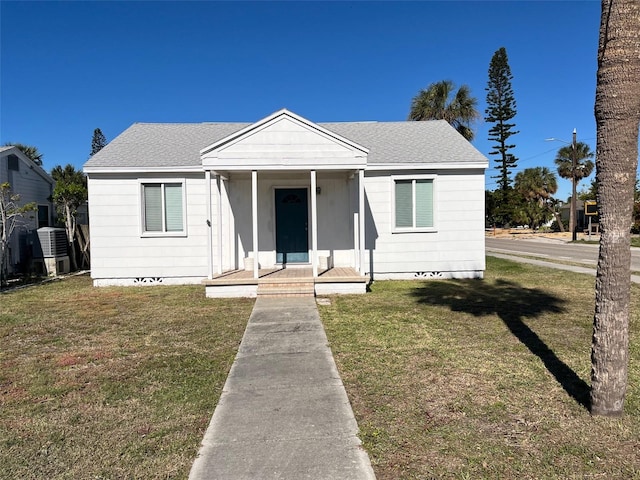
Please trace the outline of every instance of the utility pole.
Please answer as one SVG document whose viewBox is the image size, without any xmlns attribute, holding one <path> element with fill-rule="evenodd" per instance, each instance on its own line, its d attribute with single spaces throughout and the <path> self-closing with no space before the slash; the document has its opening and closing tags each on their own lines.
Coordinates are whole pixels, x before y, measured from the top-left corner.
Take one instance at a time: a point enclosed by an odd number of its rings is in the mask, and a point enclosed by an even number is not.
<svg viewBox="0 0 640 480">
<path fill-rule="evenodd" d="M 573 131 L 572 142 L 572 192 L 570 208 L 570 226 L 572 234 L 572 241 L 577 241 L 577 226 L 576 195 L 576 191 L 577 187 L 576 184 L 577 156 L 577 144 L 576 139 L 577 133 L 575 127 Z"/>
</svg>

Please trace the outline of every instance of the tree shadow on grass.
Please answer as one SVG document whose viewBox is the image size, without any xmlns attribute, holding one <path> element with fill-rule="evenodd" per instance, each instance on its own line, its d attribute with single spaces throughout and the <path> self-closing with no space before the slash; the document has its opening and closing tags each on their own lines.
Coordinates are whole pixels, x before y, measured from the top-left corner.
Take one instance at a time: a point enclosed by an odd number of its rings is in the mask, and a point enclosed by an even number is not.
<svg viewBox="0 0 640 480">
<path fill-rule="evenodd" d="M 501 319 L 514 336 L 542 361 L 547 369 L 570 396 L 589 411 L 590 405 L 589 386 L 543 342 L 540 338 L 522 319 L 536 318 L 545 313 L 559 313 L 563 311 L 565 301 L 540 289 L 523 287 L 513 282 L 498 280 L 493 284 L 476 280 L 452 280 L 446 281 L 430 282 L 424 287 L 415 290 L 414 295 L 418 298 L 420 303 L 449 306 L 452 311 L 466 312 L 478 317 L 495 314 Z"/>
</svg>

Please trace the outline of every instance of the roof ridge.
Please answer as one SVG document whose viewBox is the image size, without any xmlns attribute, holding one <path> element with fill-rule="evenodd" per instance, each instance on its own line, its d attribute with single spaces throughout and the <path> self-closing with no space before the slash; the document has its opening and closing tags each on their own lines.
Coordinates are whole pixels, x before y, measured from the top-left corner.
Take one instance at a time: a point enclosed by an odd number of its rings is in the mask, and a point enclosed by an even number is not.
<svg viewBox="0 0 640 480">
<path fill-rule="evenodd" d="M 362 124 L 360 123 L 369 124 L 412 124 L 446 122 L 446 120 L 442 119 L 432 119 L 428 120 L 423 120 L 419 121 L 409 120 L 391 120 L 385 121 L 373 120 L 351 121 L 343 121 L 321 122 L 316 122 L 319 124 L 325 124 L 329 123 L 334 124 Z"/>
<path fill-rule="evenodd" d="M 234 125 L 236 124 L 241 125 L 245 124 L 249 124 L 252 122 L 134 122 L 133 125 L 150 125 L 154 126 L 163 125 L 187 126 L 204 125 Z"/>
</svg>

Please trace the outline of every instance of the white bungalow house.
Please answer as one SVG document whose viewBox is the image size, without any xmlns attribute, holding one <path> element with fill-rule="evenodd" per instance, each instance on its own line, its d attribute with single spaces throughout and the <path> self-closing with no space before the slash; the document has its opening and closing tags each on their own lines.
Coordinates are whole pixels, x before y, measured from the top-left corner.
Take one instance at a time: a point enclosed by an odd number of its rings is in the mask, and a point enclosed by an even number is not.
<svg viewBox="0 0 640 480">
<path fill-rule="evenodd" d="M 112 285 L 205 283 L 208 296 L 254 296 L 271 283 L 296 282 L 316 293 L 364 293 L 369 279 L 452 278 L 482 278 L 485 267 L 484 240 L 484 173 L 489 161 L 445 121 L 314 123 L 283 108 L 256 123 L 133 124 L 84 165 L 88 179 L 93 282 L 95 286 Z"/>
<path fill-rule="evenodd" d="M 0 151 L 0 184 L 9 183 L 13 193 L 20 195 L 20 204 L 22 205 L 33 202 L 37 205 L 37 211 L 27 214 L 16 223 L 16 227 L 9 241 L 7 264 L 9 274 L 15 273 L 28 269 L 33 258 L 41 255 L 34 251 L 40 248 L 33 243 L 38 243 L 35 234 L 37 228 L 53 226 L 55 212 L 51 197 L 55 182 L 44 170 L 15 146 L 1 146 Z"/>
</svg>

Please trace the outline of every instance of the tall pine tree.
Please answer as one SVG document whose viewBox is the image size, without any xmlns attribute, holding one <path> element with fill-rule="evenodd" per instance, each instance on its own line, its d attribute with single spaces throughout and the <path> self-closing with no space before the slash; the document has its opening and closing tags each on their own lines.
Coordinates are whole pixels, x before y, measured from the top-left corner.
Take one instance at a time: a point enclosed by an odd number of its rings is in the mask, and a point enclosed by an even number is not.
<svg viewBox="0 0 640 480">
<path fill-rule="evenodd" d="M 485 121 L 494 124 L 489 131 L 489 140 L 495 142 L 494 149 L 488 154 L 500 156 L 496 159 L 499 174 L 491 178 L 496 178 L 500 190 L 505 194 L 510 189 L 512 180 L 510 176 L 512 169 L 516 167 L 517 158 L 508 151 L 516 146 L 507 142 L 510 137 L 518 132 L 514 130 L 515 124 L 509 122 L 516 114 L 516 104 L 511 84 L 512 76 L 505 47 L 501 47 L 494 54 L 491 60 L 488 73 L 488 81 L 486 102 L 487 102 Z"/>
<path fill-rule="evenodd" d="M 90 157 L 91 157 L 96 153 L 106 146 L 107 142 L 106 138 L 102 132 L 100 128 L 95 128 L 92 139 Z"/>
</svg>

